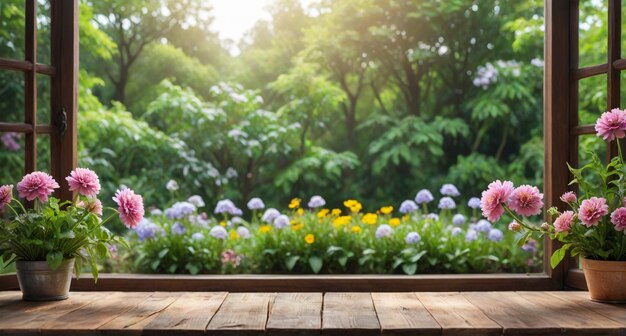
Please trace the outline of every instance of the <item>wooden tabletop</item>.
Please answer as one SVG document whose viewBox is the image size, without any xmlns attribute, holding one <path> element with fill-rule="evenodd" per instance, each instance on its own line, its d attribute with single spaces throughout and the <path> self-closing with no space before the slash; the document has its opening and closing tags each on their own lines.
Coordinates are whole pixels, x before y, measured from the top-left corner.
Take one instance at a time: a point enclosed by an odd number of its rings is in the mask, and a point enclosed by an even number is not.
<svg viewBox="0 0 626 336">
<path fill-rule="evenodd" d="M 604 304 L 590 301 L 586 292 L 490 292 L 436 293 L 432 292 L 374 293 L 239 293 L 213 292 L 72 292 L 69 300 L 40 303 L 22 301 L 19 291 L 0 292 L 0 334 L 17 334 L 88 335 L 99 334 L 122 335 L 175 335 L 179 334 L 236 335 L 397 335 L 401 334 L 424 335 L 478 335 L 525 334 L 542 335 L 566 334 L 575 335 L 626 335 L 626 305 Z"/>
</svg>

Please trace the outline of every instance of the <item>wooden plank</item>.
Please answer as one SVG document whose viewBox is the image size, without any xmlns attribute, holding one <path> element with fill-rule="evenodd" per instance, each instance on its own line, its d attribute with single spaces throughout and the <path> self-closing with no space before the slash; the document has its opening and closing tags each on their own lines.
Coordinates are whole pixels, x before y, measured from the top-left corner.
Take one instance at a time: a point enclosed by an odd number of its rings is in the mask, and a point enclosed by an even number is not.
<svg viewBox="0 0 626 336">
<path fill-rule="evenodd" d="M 0 69 L 12 70 L 16 71 L 27 72 L 33 70 L 33 63 L 28 61 L 9 59 L 0 57 Z M 56 70 L 53 66 L 37 63 L 35 69 L 36 73 L 44 74 L 50 76 L 55 76 Z"/>
<path fill-rule="evenodd" d="M 42 302 L 33 302 L 21 301 L 21 292 L 12 292 L 13 297 L 7 305 L 0 306 L 0 333 L 7 333 L 11 334 L 20 333 L 25 334 L 38 332 L 45 325 L 57 320 L 62 316 L 81 308 L 96 300 L 100 300 L 106 296 L 106 293 L 70 293 L 70 298 L 62 301 Z"/>
<path fill-rule="evenodd" d="M 551 317 L 554 313 L 541 306 L 523 298 L 519 294 L 512 292 L 495 292 L 477 293 L 463 293 L 469 301 L 479 308 L 490 318 L 502 326 L 504 335 L 520 334 L 525 335 L 552 335 L 561 333 L 561 329 Z"/>
<path fill-rule="evenodd" d="M 160 312 L 164 310 L 177 299 L 180 297 L 180 293 L 155 293 L 139 304 L 98 328 L 99 333 L 119 335 L 141 335 L 144 328 L 156 318 Z"/>
<path fill-rule="evenodd" d="M 278 293 L 271 307 L 266 327 L 267 335 L 311 335 L 320 334 L 322 326 L 321 322 L 323 298 L 323 293 Z"/>
<path fill-rule="evenodd" d="M 574 70 L 574 72 L 572 75 L 575 80 L 579 80 L 585 78 L 607 73 L 608 69 L 609 69 L 608 64 L 604 63 L 606 64 L 602 64 L 591 66 L 586 67 Z"/>
<path fill-rule="evenodd" d="M 166 335 L 172 333 L 191 335 L 196 334 L 204 334 L 207 325 L 226 297 L 227 293 L 223 292 L 209 292 L 207 293 L 184 293 L 164 310 L 155 316 L 144 328 L 143 335 Z"/>
<path fill-rule="evenodd" d="M 476 334 L 485 335 L 501 335 L 502 327 L 491 319 L 459 293 L 416 293 L 418 298 L 439 324 L 441 326 L 443 335 L 472 335 Z"/>
<path fill-rule="evenodd" d="M 58 335 L 65 335 L 73 333 L 88 334 L 95 334 L 97 329 L 126 311 L 132 308 L 149 297 L 150 293 L 126 293 L 119 292 L 115 293 L 105 293 L 105 296 L 66 314 L 53 321 L 42 326 L 45 334 Z"/>
<path fill-rule="evenodd" d="M 555 297 L 546 292 L 517 292 L 521 297 L 540 306 L 542 310 L 549 318 L 553 323 L 559 325 L 565 333 L 576 335 L 617 335 L 621 325 L 604 316 L 578 305 Z"/>
<path fill-rule="evenodd" d="M 442 331 L 441 327 L 419 300 L 414 293 L 371 293 L 372 297 L 383 335 L 405 335 L 409 334 L 430 335 L 441 335 Z"/>
<path fill-rule="evenodd" d="M 606 317 L 618 323 L 623 334 L 626 334 L 626 304 L 611 304 L 595 302 L 590 300 L 588 292 L 582 292 L 565 291 L 561 292 L 550 292 L 549 294 L 560 299 L 573 303 L 586 308 Z"/>
<path fill-rule="evenodd" d="M 370 293 L 326 293 L 324 297 L 322 327 L 322 334 L 329 335 L 379 335 L 381 330 L 379 323 Z"/>
<path fill-rule="evenodd" d="M 207 327 L 207 333 L 210 335 L 264 335 L 270 306 L 276 297 L 276 293 L 230 293 L 225 299 L 218 311 L 213 317 Z"/>
</svg>

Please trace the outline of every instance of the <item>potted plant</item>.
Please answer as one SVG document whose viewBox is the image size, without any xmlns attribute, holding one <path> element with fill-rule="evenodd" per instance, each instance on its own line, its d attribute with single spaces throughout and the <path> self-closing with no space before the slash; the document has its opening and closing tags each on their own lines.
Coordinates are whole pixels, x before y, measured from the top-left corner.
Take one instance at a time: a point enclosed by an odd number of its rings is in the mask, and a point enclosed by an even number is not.
<svg viewBox="0 0 626 336">
<path fill-rule="evenodd" d="M 98 176 L 90 169 L 76 168 L 67 178 L 69 190 L 77 193 L 73 200 L 63 202 L 49 195 L 60 186 L 51 176 L 43 172 L 35 172 L 25 175 L 17 185 L 17 190 L 20 197 L 32 203 L 33 207 L 29 210 L 18 200 L 13 197 L 13 185 L 0 186 L 0 209 L 9 210 L 9 220 L 0 220 L 0 271 L 15 261 L 18 280 L 24 300 L 42 301 L 67 299 L 73 270 L 78 278 L 85 263 L 90 263 L 95 282 L 99 274 L 95 258 L 104 258 L 109 255 L 112 244 L 126 244 L 124 240 L 111 233 L 104 225 L 117 214 L 127 227 L 133 228 L 140 222 L 144 215 L 143 201 L 141 196 L 126 188 L 119 189 L 113 199 L 117 204 L 119 209 L 108 208 L 114 212 L 104 220 L 102 204 L 97 198 L 100 188 Z"/>
<path fill-rule="evenodd" d="M 523 232 L 519 243 L 523 244 L 533 233 L 563 242 L 562 246 L 551 255 L 551 267 L 556 267 L 569 252 L 573 256 L 580 256 L 591 300 L 605 302 L 626 302 L 626 168 L 622 154 L 620 142 L 616 141 L 618 154 L 605 166 L 595 153 L 591 153 L 591 162 L 579 168 L 568 166 L 573 178 L 571 184 L 576 184 L 580 192 L 579 197 L 573 192 L 566 192 L 560 198 L 570 209 L 563 212 L 554 207 L 547 210 L 554 220 L 550 223 L 543 223 L 540 227 L 524 221 L 524 217 L 540 214 L 543 203 L 543 196 L 536 187 L 525 185 L 515 188 L 510 181 L 493 181 L 482 194 L 481 203 L 483 213 L 490 221 L 498 220 L 506 211 L 514 220 L 509 226 L 510 230 Z M 626 111 L 614 109 L 602 114 L 595 126 L 598 135 L 610 144 L 614 140 L 624 138 L 626 134 Z"/>
</svg>

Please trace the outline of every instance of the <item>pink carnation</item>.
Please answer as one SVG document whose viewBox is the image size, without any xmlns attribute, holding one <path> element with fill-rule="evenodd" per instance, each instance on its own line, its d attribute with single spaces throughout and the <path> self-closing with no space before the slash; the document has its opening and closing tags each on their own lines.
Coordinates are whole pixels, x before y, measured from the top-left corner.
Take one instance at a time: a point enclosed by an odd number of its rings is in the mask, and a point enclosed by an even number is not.
<svg viewBox="0 0 626 336">
<path fill-rule="evenodd" d="M 521 225 L 518 223 L 514 221 L 515 222 L 511 222 L 508 226 L 508 229 L 511 231 L 517 232 L 521 231 Z"/>
<path fill-rule="evenodd" d="M 570 229 L 573 222 L 574 218 L 575 215 L 573 211 L 564 211 L 554 222 L 555 231 L 558 232 L 569 232 Z"/>
<path fill-rule="evenodd" d="M 567 192 L 566 192 L 560 197 L 561 201 L 562 201 L 569 204 L 570 203 L 574 203 L 577 201 L 577 197 L 575 193 L 571 191 Z"/>
<path fill-rule="evenodd" d="M 626 113 L 618 108 L 615 108 L 608 112 L 603 113 L 596 121 L 595 130 L 597 131 L 597 135 L 601 137 L 606 141 L 611 141 L 617 138 L 623 138 L 626 134 Z"/>
<path fill-rule="evenodd" d="M 43 203 L 47 202 L 49 195 L 53 193 L 54 189 L 59 188 L 59 184 L 49 175 L 43 172 L 34 172 L 24 176 L 22 180 L 17 184 L 17 188 L 19 196 L 29 201 L 36 199 Z"/>
<path fill-rule="evenodd" d="M 144 213 L 144 209 L 142 196 L 136 194 L 131 190 L 127 188 L 122 189 L 117 191 L 115 197 L 112 198 L 119 206 L 118 210 L 120 219 L 128 228 L 132 229 L 143 219 Z"/>
<path fill-rule="evenodd" d="M 608 206 L 606 203 L 606 199 L 602 198 L 594 197 L 590 198 L 582 201 L 579 211 L 579 215 L 578 216 L 580 220 L 585 226 L 589 227 L 597 225 L 601 218 L 607 214 L 608 214 Z"/>
<path fill-rule="evenodd" d="M 99 179 L 95 172 L 89 169 L 81 168 L 77 168 L 71 172 L 70 176 L 66 177 L 69 187 L 69 191 L 78 191 L 79 193 L 88 197 L 96 197 L 100 190 L 100 186 Z"/>
<path fill-rule="evenodd" d="M 86 209 L 87 211 L 99 216 L 102 216 L 103 212 L 103 207 L 101 201 L 97 199 L 90 199 L 86 202 L 82 201 L 79 201 L 77 205 L 82 208 Z"/>
<path fill-rule="evenodd" d="M 0 187 L 0 209 L 4 208 L 7 204 L 11 203 L 12 199 L 12 197 L 13 185 L 4 185 Z"/>
<path fill-rule="evenodd" d="M 611 223 L 613 223 L 615 227 L 615 230 L 620 231 L 626 231 L 626 207 L 622 207 L 617 209 L 611 214 Z"/>
<path fill-rule="evenodd" d="M 501 217 L 504 212 L 503 203 L 507 202 L 513 190 L 513 183 L 509 181 L 500 182 L 502 181 L 498 180 L 490 183 L 487 190 L 483 192 L 480 202 L 483 215 L 488 218 L 489 221 L 495 222 Z"/>
<path fill-rule="evenodd" d="M 517 213 L 522 216 L 526 216 L 537 215 L 541 213 L 541 209 L 543 206 L 543 194 L 540 193 L 537 187 L 526 185 L 522 185 L 514 190 L 511 194 L 509 199 L 508 206 Z"/>
</svg>

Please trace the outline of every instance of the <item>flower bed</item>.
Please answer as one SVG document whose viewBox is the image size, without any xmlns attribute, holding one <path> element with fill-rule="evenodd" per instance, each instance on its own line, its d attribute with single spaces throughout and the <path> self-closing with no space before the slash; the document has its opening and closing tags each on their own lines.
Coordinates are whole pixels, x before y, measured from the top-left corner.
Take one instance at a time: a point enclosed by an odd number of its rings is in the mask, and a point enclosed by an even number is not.
<svg viewBox="0 0 626 336">
<path fill-rule="evenodd" d="M 228 199 L 218 202 L 211 217 L 202 211 L 207 207 L 199 196 L 192 196 L 186 201 L 174 203 L 164 210 L 154 209 L 128 237 L 131 242 L 131 250 L 120 254 L 116 263 L 127 266 L 125 271 L 148 273 L 185 273 L 196 274 L 219 273 L 294 273 L 299 274 L 322 273 L 361 273 L 394 274 L 517 272 L 539 271 L 542 249 L 532 240 L 520 248 L 517 244 L 519 234 L 505 230 L 478 216 L 479 199 L 471 198 L 466 209 L 457 207 L 459 192 L 453 185 L 444 185 L 441 189 L 442 197 L 436 203 L 431 191 L 420 190 L 414 200 L 406 200 L 396 209 L 391 205 L 367 213 L 358 200 L 346 200 L 341 208 L 326 207 L 323 197 L 314 196 L 305 204 L 298 198 L 293 199 L 284 212 L 266 207 L 261 199 L 253 198 L 248 203 L 247 220 L 243 219 L 244 212 Z M 434 204 L 438 204 L 438 212 L 429 212 Z"/>
</svg>

